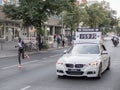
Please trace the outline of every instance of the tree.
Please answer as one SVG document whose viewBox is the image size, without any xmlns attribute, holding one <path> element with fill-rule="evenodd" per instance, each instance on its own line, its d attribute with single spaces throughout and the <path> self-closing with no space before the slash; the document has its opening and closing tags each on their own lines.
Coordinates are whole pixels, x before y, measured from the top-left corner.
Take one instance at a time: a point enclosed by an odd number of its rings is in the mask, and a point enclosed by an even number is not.
<svg viewBox="0 0 120 90">
<path fill-rule="evenodd" d="M 88 18 L 86 22 L 86 24 L 92 28 L 99 28 L 101 26 L 108 24 L 110 24 L 111 21 L 109 17 L 109 11 L 103 7 L 101 3 L 95 3 L 91 5 L 86 5 L 85 9 L 86 9 L 88 15 L 87 19 Z"/>
<path fill-rule="evenodd" d="M 81 22 L 83 27 L 96 28 L 102 29 L 102 28 L 106 29 L 104 30 L 105 32 L 109 31 L 109 28 L 114 25 L 115 25 L 116 19 L 115 21 L 114 15 L 117 13 L 113 10 L 109 9 L 109 8 L 105 3 L 107 2 L 103 1 L 105 2 L 100 2 L 100 3 L 98 2 L 93 4 L 89 4 L 87 3 L 81 4 L 78 6 L 77 6 L 73 3 L 69 3 L 70 7 L 69 9 L 68 7 L 66 12 L 64 12 L 64 20 L 63 18 L 64 25 L 71 29 L 71 37 L 72 35 L 72 31 L 76 29 Z"/>
<path fill-rule="evenodd" d="M 66 27 L 70 29 L 71 35 L 70 34 L 71 38 L 72 40 L 73 31 L 75 31 L 77 27 L 78 27 L 80 22 L 81 22 L 85 19 L 86 13 L 85 8 L 84 10 L 83 5 L 77 6 L 73 3 L 70 2 L 69 4 L 70 6 L 69 7 L 71 8 L 67 8 L 65 12 L 64 10 L 63 23 Z"/>
<path fill-rule="evenodd" d="M 23 25 L 27 27 L 32 25 L 33 26 L 39 31 L 37 32 L 41 34 L 42 32 L 42 27 L 48 18 L 52 15 L 59 14 L 66 6 L 70 6 L 68 4 L 68 2 L 72 2 L 75 0 L 20 0 L 19 5 L 20 6 L 6 4 L 5 6 L 4 4 L 3 13 L 4 11 L 6 15 L 10 18 L 16 20 L 21 20 L 23 21 Z"/>
</svg>

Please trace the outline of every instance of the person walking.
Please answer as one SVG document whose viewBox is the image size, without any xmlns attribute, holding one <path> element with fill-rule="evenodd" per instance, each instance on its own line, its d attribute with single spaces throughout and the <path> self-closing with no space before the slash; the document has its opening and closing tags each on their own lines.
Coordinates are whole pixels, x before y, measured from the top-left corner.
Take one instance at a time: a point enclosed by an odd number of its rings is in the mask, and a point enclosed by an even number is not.
<svg viewBox="0 0 120 90">
<path fill-rule="evenodd" d="M 57 35 L 57 48 L 61 47 L 60 46 L 60 37 L 61 36 Z"/>
<path fill-rule="evenodd" d="M 20 37 L 18 40 L 18 60 L 19 64 L 18 67 L 21 68 L 22 67 L 21 62 L 21 56 L 23 60 L 24 58 L 24 45 L 25 45 L 22 39 Z"/>
<path fill-rule="evenodd" d="M 39 50 L 41 50 L 43 46 L 43 43 L 41 35 L 38 35 L 36 39 L 38 42 L 38 46 Z"/>
<path fill-rule="evenodd" d="M 65 45 L 65 40 L 63 36 L 62 41 L 62 47 L 66 46 Z"/>
</svg>

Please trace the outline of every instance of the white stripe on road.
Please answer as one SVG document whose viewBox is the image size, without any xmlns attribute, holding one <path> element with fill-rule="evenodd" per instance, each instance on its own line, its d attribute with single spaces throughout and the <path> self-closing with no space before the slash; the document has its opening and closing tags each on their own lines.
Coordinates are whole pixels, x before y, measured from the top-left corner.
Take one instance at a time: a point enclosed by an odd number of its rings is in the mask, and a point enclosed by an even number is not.
<svg viewBox="0 0 120 90">
<path fill-rule="evenodd" d="M 12 68 L 17 66 L 18 65 L 13 65 L 11 66 L 1 68 L 3 69 L 7 69 Z"/>
<path fill-rule="evenodd" d="M 44 59 L 48 59 L 46 58 L 41 58 Z"/>
<path fill-rule="evenodd" d="M 25 90 L 30 88 L 32 86 L 27 86 L 21 89 L 19 90 Z"/>
<path fill-rule="evenodd" d="M 43 60 L 45 60 L 45 61 L 44 61 L 36 60 L 23 63 L 23 65 L 25 65 L 30 63 L 39 62 L 37 61 L 44 62 L 53 62 L 51 61 L 46 60 L 44 59 L 48 59 L 46 58 L 42 58 Z M 3 69 L 6 70 L 4 69 L 8 69 L 19 66 L 17 65 L 12 65 L 10 66 L 1 68 Z M 57 55 L 49 56 L 50 57 L 55 57 L 60 55 L 62 54 L 55 54 Z"/>
<path fill-rule="evenodd" d="M 54 55 L 49 57 L 55 57 L 60 55 L 62 54 L 58 54 Z"/>
<path fill-rule="evenodd" d="M 24 63 L 23 64 L 23 65 L 31 63 L 38 62 L 40 60 L 33 60 L 35 61 L 31 61 Z"/>
<path fill-rule="evenodd" d="M 19 65 L 14 65 L 10 66 L 1 68 L 5 70 L 6 69 L 9 69 L 17 66 Z M 33 60 L 35 61 L 31 61 L 24 63 L 23 64 L 23 65 L 35 62 L 38 62 L 38 60 Z"/>
</svg>

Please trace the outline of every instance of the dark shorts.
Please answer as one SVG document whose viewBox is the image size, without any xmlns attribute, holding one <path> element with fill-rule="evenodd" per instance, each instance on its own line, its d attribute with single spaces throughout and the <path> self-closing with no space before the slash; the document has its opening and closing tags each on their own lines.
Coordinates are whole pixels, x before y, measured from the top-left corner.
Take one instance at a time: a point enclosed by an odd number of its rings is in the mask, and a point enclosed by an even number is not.
<svg viewBox="0 0 120 90">
<path fill-rule="evenodd" d="M 23 53 L 25 51 L 23 49 L 19 49 L 19 53 Z"/>
</svg>

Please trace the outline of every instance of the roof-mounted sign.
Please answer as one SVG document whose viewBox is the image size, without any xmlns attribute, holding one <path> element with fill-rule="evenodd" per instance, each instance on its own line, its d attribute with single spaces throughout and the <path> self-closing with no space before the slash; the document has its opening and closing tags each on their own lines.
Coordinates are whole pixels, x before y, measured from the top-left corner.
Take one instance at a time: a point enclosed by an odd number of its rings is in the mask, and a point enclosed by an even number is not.
<svg viewBox="0 0 120 90">
<path fill-rule="evenodd" d="M 78 27 L 77 32 L 99 32 L 100 30 L 99 29 L 95 29 L 85 28 L 79 28 Z"/>
<path fill-rule="evenodd" d="M 101 43 L 101 42 L 102 38 L 101 40 L 102 36 L 102 35 L 99 29 L 90 29 L 84 28 L 86 29 L 77 29 L 75 37 L 75 39 L 74 43 Z"/>
</svg>

